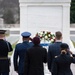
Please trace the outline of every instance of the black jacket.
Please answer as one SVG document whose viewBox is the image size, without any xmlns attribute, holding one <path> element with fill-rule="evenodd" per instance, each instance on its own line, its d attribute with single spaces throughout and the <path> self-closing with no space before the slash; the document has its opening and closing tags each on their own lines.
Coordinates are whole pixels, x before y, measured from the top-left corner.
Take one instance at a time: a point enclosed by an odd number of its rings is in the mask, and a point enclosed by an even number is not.
<svg viewBox="0 0 75 75">
<path fill-rule="evenodd" d="M 0 72 L 9 72 L 9 65 L 10 65 L 8 57 L 8 52 L 12 51 L 12 47 L 10 43 L 2 39 L 0 39 Z"/>
<path fill-rule="evenodd" d="M 25 60 L 25 65 L 24 69 L 25 67 L 24 71 L 24 75 L 44 75 L 44 68 L 43 63 L 46 63 L 47 61 L 47 50 L 46 49 L 41 47 L 42 46 L 37 45 L 39 46 L 34 46 L 31 48 L 27 50 Z"/>
<path fill-rule="evenodd" d="M 75 63 L 75 58 L 70 56 L 71 55 L 64 54 L 62 54 L 58 56 L 54 59 L 52 66 L 52 75 L 73 75 L 71 70 L 70 67 L 71 63 Z"/>
</svg>

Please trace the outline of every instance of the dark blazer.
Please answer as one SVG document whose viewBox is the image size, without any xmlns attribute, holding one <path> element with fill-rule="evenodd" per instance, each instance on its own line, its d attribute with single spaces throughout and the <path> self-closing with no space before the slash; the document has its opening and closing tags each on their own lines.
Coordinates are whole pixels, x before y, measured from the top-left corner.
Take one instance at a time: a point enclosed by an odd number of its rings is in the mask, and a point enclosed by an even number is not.
<svg viewBox="0 0 75 75">
<path fill-rule="evenodd" d="M 24 67 L 25 55 L 26 50 L 31 47 L 31 44 L 27 41 L 22 42 L 24 43 L 18 43 L 15 48 L 13 59 L 14 64 L 13 62 L 14 66 L 14 70 L 17 71 L 19 72 L 17 73 L 24 73 Z M 18 59 L 19 59 L 19 60 L 18 61 Z"/>
<path fill-rule="evenodd" d="M 60 48 L 61 42 L 57 42 L 50 44 L 48 50 L 48 68 L 50 72 L 51 70 L 52 62 L 55 56 L 59 55 L 60 53 Z"/>
<path fill-rule="evenodd" d="M 10 63 L 8 57 L 8 52 L 11 52 L 13 50 L 11 44 L 8 42 L 2 39 L 0 39 L 0 72 L 9 72 L 10 68 L 9 70 Z"/>
<path fill-rule="evenodd" d="M 52 75 L 73 75 L 71 69 L 70 70 L 70 65 L 71 63 L 75 63 L 75 58 L 74 58 L 69 55 L 65 54 L 62 54 L 60 55 L 54 59 L 52 66 Z"/>
<path fill-rule="evenodd" d="M 44 48 L 38 45 L 39 46 L 34 46 L 31 48 L 27 50 L 25 60 L 25 65 L 24 69 L 25 67 L 24 71 L 24 75 L 44 75 L 44 68 L 43 63 L 46 63 L 47 61 L 47 50 Z"/>
</svg>

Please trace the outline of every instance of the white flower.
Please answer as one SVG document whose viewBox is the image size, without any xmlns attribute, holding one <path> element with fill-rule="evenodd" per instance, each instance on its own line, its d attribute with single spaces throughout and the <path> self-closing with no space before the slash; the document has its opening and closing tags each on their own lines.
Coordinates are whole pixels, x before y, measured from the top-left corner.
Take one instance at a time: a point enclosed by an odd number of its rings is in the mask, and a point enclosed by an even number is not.
<svg viewBox="0 0 75 75">
<path fill-rule="evenodd" d="M 48 36 L 50 37 L 50 33 Z"/>
<path fill-rule="evenodd" d="M 49 37 L 45 36 L 45 40 L 46 39 Z"/>
<path fill-rule="evenodd" d="M 42 42 L 42 40 L 46 41 L 51 42 L 51 43 L 55 41 L 55 35 L 52 33 L 48 31 L 42 31 L 38 33 L 38 37 L 39 36 Z"/>
<path fill-rule="evenodd" d="M 41 31 L 40 35 L 44 34 L 42 33 Z"/>
<path fill-rule="evenodd" d="M 55 40 L 51 39 L 51 43 L 52 42 Z"/>
<path fill-rule="evenodd" d="M 44 33 L 47 34 L 47 32 Z"/>
<path fill-rule="evenodd" d="M 54 35 L 53 38 L 54 39 L 55 39 Z"/>
</svg>

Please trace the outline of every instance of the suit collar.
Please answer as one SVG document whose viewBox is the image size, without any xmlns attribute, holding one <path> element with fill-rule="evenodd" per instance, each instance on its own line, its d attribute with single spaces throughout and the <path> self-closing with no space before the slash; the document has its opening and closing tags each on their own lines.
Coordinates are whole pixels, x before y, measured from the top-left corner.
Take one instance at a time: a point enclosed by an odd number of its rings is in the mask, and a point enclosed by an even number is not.
<svg viewBox="0 0 75 75">
<path fill-rule="evenodd" d="M 32 45 L 35 47 L 42 47 L 39 45 Z"/>
</svg>

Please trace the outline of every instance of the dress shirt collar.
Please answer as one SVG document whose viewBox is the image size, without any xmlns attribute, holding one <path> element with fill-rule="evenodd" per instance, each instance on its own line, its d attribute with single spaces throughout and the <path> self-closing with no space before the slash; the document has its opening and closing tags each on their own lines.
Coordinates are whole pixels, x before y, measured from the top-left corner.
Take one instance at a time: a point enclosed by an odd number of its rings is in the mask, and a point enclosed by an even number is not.
<svg viewBox="0 0 75 75">
<path fill-rule="evenodd" d="M 27 43 L 30 41 L 25 40 L 22 42 Z"/>
<path fill-rule="evenodd" d="M 56 42 L 63 42 L 60 40 L 56 40 Z"/>
</svg>

